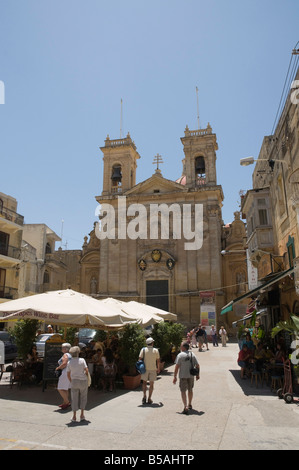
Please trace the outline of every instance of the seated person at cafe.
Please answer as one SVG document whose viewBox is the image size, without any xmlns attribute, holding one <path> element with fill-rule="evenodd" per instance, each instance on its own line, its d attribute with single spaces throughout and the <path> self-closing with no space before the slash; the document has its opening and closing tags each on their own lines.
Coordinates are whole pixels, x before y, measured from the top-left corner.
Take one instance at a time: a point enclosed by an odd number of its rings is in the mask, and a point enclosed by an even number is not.
<svg viewBox="0 0 299 470">
<path fill-rule="evenodd" d="M 255 348 L 253 341 L 252 341 L 250 333 L 248 332 L 246 335 L 245 340 L 243 344 L 246 344 L 248 348 L 249 349 L 253 351 Z"/>
<path fill-rule="evenodd" d="M 37 349 L 35 345 L 33 345 L 30 351 L 27 355 L 26 363 L 26 367 L 32 371 L 32 378 L 35 379 L 35 380 L 37 384 L 41 382 L 42 381 L 43 373 L 43 364 L 42 360 L 38 356 Z"/>
<path fill-rule="evenodd" d="M 276 346 L 276 349 L 275 354 L 273 360 L 273 362 L 280 364 L 286 359 L 286 352 L 283 345 L 279 342 L 278 342 Z"/>
<path fill-rule="evenodd" d="M 254 352 L 254 360 L 256 365 L 256 369 L 260 371 L 267 359 L 267 356 L 266 351 L 264 345 L 260 342 L 259 342 Z"/>
<path fill-rule="evenodd" d="M 243 344 L 242 348 L 239 353 L 238 358 L 238 364 L 241 368 L 241 377 L 242 379 L 246 378 L 245 375 L 245 370 L 249 367 L 249 363 L 251 359 L 252 361 L 252 354 L 246 344 Z"/>
</svg>

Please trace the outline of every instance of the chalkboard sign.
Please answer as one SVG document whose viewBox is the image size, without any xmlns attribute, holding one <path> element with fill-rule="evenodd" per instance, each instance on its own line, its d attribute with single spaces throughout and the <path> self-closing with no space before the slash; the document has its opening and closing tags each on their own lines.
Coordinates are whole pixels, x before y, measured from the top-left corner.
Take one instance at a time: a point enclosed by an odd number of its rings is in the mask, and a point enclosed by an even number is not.
<svg viewBox="0 0 299 470">
<path fill-rule="evenodd" d="M 61 346 L 63 345 L 63 341 L 60 335 L 54 335 L 46 341 L 45 345 L 45 349 L 43 371 L 43 392 L 46 386 L 46 382 L 50 380 L 58 380 L 55 374 L 55 370 L 58 366 L 58 361 L 63 355 Z"/>
</svg>

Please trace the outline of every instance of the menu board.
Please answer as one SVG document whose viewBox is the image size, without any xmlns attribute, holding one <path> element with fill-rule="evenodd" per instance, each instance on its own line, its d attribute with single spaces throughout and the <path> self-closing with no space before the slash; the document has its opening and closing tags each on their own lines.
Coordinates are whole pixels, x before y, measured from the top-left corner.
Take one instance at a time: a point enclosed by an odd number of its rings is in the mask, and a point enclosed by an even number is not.
<svg viewBox="0 0 299 470">
<path fill-rule="evenodd" d="M 43 369 L 43 392 L 45 388 L 47 381 L 59 380 L 58 379 L 55 374 L 55 370 L 58 366 L 58 361 L 63 355 L 61 348 L 63 341 L 60 335 L 53 335 L 50 339 L 46 341 L 45 345 L 45 349 Z"/>
</svg>

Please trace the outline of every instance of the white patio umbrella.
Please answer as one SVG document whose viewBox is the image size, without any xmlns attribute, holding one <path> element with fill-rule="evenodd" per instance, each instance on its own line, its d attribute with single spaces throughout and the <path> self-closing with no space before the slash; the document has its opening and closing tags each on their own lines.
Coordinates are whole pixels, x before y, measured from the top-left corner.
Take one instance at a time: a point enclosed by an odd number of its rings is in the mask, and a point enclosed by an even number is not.
<svg viewBox="0 0 299 470">
<path fill-rule="evenodd" d="M 144 328 L 148 326 L 153 324 L 158 323 L 164 320 L 168 320 L 175 321 L 178 317 L 175 315 L 160 309 L 156 309 L 148 305 L 134 301 L 125 302 L 112 298 L 107 298 L 102 300 L 105 304 L 113 306 L 119 309 L 130 316 L 135 318 L 138 323 Z"/>
<path fill-rule="evenodd" d="M 82 327 L 94 327 L 104 329 L 119 329 L 129 322 L 137 322 L 134 317 L 113 307 L 82 293 L 67 289 L 68 290 L 51 291 L 41 294 L 34 295 L 10 301 L 0 304 L 0 320 L 5 321 L 9 321 L 19 319 L 34 319 L 53 324 L 68 325 Z"/>
<path fill-rule="evenodd" d="M 133 305 L 137 308 L 142 308 L 142 311 L 146 310 L 147 311 L 156 315 L 164 320 L 172 321 L 176 321 L 177 319 L 177 315 L 172 313 L 165 310 L 163 310 L 153 306 L 141 303 L 134 301 L 130 301 L 129 303 L 128 301 L 128 306 Z"/>
</svg>

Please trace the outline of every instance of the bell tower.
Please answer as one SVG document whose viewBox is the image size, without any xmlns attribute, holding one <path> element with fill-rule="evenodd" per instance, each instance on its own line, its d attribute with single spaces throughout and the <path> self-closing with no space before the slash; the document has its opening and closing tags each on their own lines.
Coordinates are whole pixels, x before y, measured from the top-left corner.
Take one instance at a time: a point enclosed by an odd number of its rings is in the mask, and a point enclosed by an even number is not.
<svg viewBox="0 0 299 470">
<path fill-rule="evenodd" d="M 186 181 L 186 187 L 195 188 L 199 188 L 203 185 L 217 185 L 216 176 L 216 150 L 218 150 L 218 146 L 216 138 L 216 134 L 213 134 L 210 124 L 208 123 L 207 128 L 191 131 L 186 125 L 185 135 L 181 140 L 184 147 L 185 160 L 184 161 Z"/>
<path fill-rule="evenodd" d="M 103 188 L 102 195 L 108 196 L 114 194 L 121 194 L 136 185 L 136 177 L 137 159 L 141 158 L 137 150 L 135 144 L 132 140 L 128 132 L 126 138 L 123 138 L 114 140 L 110 140 L 108 135 L 105 141 L 105 146 L 100 148 L 103 153 L 104 168 L 103 179 Z"/>
</svg>

